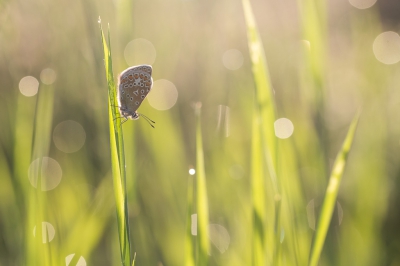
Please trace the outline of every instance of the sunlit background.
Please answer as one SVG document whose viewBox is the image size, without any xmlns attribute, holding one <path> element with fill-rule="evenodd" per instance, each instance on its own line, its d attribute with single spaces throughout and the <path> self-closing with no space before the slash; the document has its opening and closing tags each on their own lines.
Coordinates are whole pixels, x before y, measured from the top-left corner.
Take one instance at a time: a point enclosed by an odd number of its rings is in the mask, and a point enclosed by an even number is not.
<svg viewBox="0 0 400 266">
<path fill-rule="evenodd" d="M 49 1 L 4 0 L 0 4 L 0 265 L 37 265 L 32 259 L 29 240 L 44 246 L 60 265 L 120 265 L 120 258 L 110 157 L 106 82 L 99 26 L 99 15 L 104 29 L 109 25 L 115 77 L 127 67 L 140 64 L 152 64 L 154 85 L 139 111 L 157 122 L 154 130 L 142 119 L 123 123 L 126 158 L 130 234 L 137 265 L 184 265 L 185 227 L 190 222 L 194 238 L 196 234 L 196 213 L 189 222 L 186 218 L 188 181 L 196 174 L 194 102 L 202 102 L 202 125 L 209 208 L 210 265 L 251 265 L 251 216 L 250 159 L 254 88 L 242 1 L 180 0 Z M 319 265 L 400 265 L 400 179 L 400 1 L 380 0 L 349 0 L 311 1 L 251 0 L 253 9 L 264 46 L 277 107 L 277 119 L 273 125 L 278 142 L 285 189 L 282 196 L 282 206 L 294 204 L 299 214 L 289 220 L 284 212 L 281 238 L 286 265 L 305 265 L 332 164 L 356 111 L 362 109 L 361 118 L 340 190 L 336 208 Z M 320 24 L 307 25 L 306 5 L 310 2 L 318 2 Z M 306 56 L 315 52 L 321 55 L 321 62 L 308 67 Z M 316 106 L 312 86 L 321 86 L 322 105 Z M 36 192 L 44 196 L 43 210 L 31 203 Z M 304 38 L 315 26 L 319 35 L 314 40 Z M 318 85 L 310 77 L 310 70 L 318 74 Z M 297 227 L 296 244 L 290 232 Z"/>
</svg>

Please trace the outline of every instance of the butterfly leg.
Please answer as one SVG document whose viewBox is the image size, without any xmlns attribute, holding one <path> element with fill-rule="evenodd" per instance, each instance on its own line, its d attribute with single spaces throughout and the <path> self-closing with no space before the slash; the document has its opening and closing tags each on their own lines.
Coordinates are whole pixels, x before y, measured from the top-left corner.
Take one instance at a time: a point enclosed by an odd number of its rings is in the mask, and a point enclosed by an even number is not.
<svg viewBox="0 0 400 266">
<path fill-rule="evenodd" d="M 116 117 L 112 120 L 115 121 L 117 119 L 125 118 L 123 117 L 119 116 L 121 117 Z"/>
</svg>

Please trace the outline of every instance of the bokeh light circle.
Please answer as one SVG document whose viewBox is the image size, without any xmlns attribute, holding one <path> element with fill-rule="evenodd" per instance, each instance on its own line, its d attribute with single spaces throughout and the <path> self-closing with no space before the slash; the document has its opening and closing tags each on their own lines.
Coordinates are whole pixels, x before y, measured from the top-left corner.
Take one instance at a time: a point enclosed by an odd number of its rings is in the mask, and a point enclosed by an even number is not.
<svg viewBox="0 0 400 266">
<path fill-rule="evenodd" d="M 366 9 L 373 6 L 377 1 L 378 0 L 349 0 L 349 3 L 353 6 L 359 9 Z"/>
<path fill-rule="evenodd" d="M 289 119 L 285 118 L 281 118 L 277 120 L 276 120 L 274 124 L 275 134 L 278 138 L 284 139 L 288 138 L 293 134 L 294 128 L 293 124 Z"/>
<path fill-rule="evenodd" d="M 222 253 L 223 253 L 228 249 L 230 242 L 230 236 L 228 230 L 224 227 L 218 224 L 210 224 L 209 227 L 209 234 L 210 240 L 218 250 Z"/>
<path fill-rule="evenodd" d="M 177 101 L 178 96 L 178 92 L 175 86 L 172 82 L 169 81 L 164 79 L 160 79 L 160 80 L 155 81 L 151 90 L 147 97 L 148 100 L 150 105 L 154 108 L 158 110 L 167 110 L 173 107 Z"/>
<path fill-rule="evenodd" d="M 189 173 L 190 175 L 194 175 L 196 173 L 195 169 L 191 168 L 190 170 L 189 168 Z"/>
<path fill-rule="evenodd" d="M 51 223 L 46 222 L 42 222 L 41 225 L 41 231 L 42 243 L 46 243 L 51 242 L 54 238 L 55 234 L 55 230 Z M 36 225 L 33 230 L 33 234 L 35 238 L 36 236 Z"/>
<path fill-rule="evenodd" d="M 243 60 L 244 61 L 242 53 L 238 50 L 234 49 L 230 49 L 230 50 L 225 51 L 222 57 L 222 60 L 223 64 L 227 69 L 232 70 L 236 70 L 240 68 L 243 64 Z"/>
<path fill-rule="evenodd" d="M 83 256 L 80 256 L 76 264 L 72 265 L 73 264 L 70 264 L 75 255 L 75 254 L 76 253 L 68 255 L 65 259 L 66 265 L 67 266 L 85 266 L 87 265 L 86 261 Z"/>
<path fill-rule="evenodd" d="M 400 35 L 395 32 L 391 31 L 387 31 L 382 33 L 375 38 L 373 45 L 373 51 L 376 58 L 381 62 L 385 64 L 394 64 L 400 61 Z"/>
<path fill-rule="evenodd" d="M 140 39 L 135 39 L 128 43 L 125 48 L 124 53 L 125 60 L 128 65 L 131 66 L 139 65 L 144 64 L 152 65 L 154 62 L 156 58 L 156 50 L 153 44 L 149 41 L 145 39 L 139 38 Z"/>
<path fill-rule="evenodd" d="M 62 177 L 62 170 L 58 162 L 52 158 L 46 157 L 42 157 L 44 158 L 39 158 L 35 160 L 30 164 L 28 172 L 28 177 L 30 182 L 33 187 L 37 188 L 39 182 L 42 191 L 46 191 L 51 190 L 58 186 L 61 181 Z"/>
<path fill-rule="evenodd" d="M 19 89 L 21 93 L 25 96 L 30 97 L 36 95 L 38 91 L 39 85 L 39 81 L 34 77 L 30 76 L 26 76 L 22 78 L 19 83 Z"/>
<path fill-rule="evenodd" d="M 50 68 L 45 68 L 47 69 L 43 69 L 40 74 L 40 78 L 41 82 L 47 85 L 50 85 L 54 83 L 56 79 L 57 76 L 55 71 L 54 70 Z"/>
<path fill-rule="evenodd" d="M 317 213 L 320 211 L 321 207 L 321 202 L 314 199 L 313 199 L 307 204 L 306 209 L 308 224 L 311 229 L 314 230 L 316 229 Z M 335 210 L 332 217 L 332 222 L 334 222 L 334 225 L 340 226 L 343 220 L 343 209 L 340 203 L 337 201 L 336 203 Z"/>
<path fill-rule="evenodd" d="M 65 265 L 70 266 L 70 265 L 73 266 L 87 266 L 86 261 L 84 257 L 80 256 L 77 263 L 73 265 L 71 264 L 70 264 L 72 260 L 75 256 L 75 252 L 74 254 L 69 254 L 69 255 L 65 257 Z"/>
<path fill-rule="evenodd" d="M 53 140 L 57 148 L 62 151 L 66 153 L 72 153 L 77 151 L 81 149 L 85 142 L 86 138 L 86 134 L 84 128 L 77 122 L 71 120 L 67 120 L 60 123 L 56 126 L 53 132 Z"/>
</svg>

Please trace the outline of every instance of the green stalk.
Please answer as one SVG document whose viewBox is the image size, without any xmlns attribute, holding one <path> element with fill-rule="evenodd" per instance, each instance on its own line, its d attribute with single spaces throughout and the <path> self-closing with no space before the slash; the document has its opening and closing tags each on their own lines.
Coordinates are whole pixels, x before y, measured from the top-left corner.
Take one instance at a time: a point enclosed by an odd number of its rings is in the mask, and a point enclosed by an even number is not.
<svg viewBox="0 0 400 266">
<path fill-rule="evenodd" d="M 104 54 L 104 59 L 108 88 L 109 125 L 110 133 L 110 141 L 111 157 L 114 192 L 116 204 L 117 218 L 119 236 L 121 257 L 121 263 L 125 266 L 132 265 L 130 250 L 129 228 L 127 203 L 126 182 L 125 165 L 125 161 L 123 137 L 121 124 L 121 120 L 115 118 L 119 117 L 118 112 L 118 106 L 116 92 L 116 88 L 113 75 L 111 50 L 109 29 L 108 32 L 108 45 L 107 45 L 102 28 L 100 23 L 100 28 Z"/>
<path fill-rule="evenodd" d="M 23 206 L 29 206 L 31 203 L 34 192 L 33 193 L 32 188 L 27 179 L 27 171 L 32 160 L 37 159 L 32 157 L 32 153 L 34 130 L 34 121 L 39 120 L 35 118 L 35 111 L 38 96 L 29 97 L 19 94 L 16 114 L 14 156 L 14 177 L 19 185 L 14 187 L 14 193 L 24 195 L 26 197 L 16 197 L 16 202 L 20 207 L 15 209 L 16 211 L 23 210 Z M 32 229 L 35 224 L 34 216 L 35 214 L 35 209 L 26 208 L 27 212 L 27 215 L 25 220 L 26 224 L 21 224 L 26 226 L 25 230 L 26 238 L 24 245 L 25 256 L 23 256 L 24 262 L 26 264 L 35 260 L 35 250 L 36 244 L 33 238 Z M 22 219 L 22 212 L 17 214 L 21 216 L 17 219 Z"/>
<path fill-rule="evenodd" d="M 197 208 L 197 243 L 197 265 L 202 266 L 208 265 L 210 249 L 208 224 L 209 225 L 207 192 L 203 149 L 201 129 L 201 103 L 198 103 L 195 108 L 196 118 L 196 154 L 196 173 L 197 171 L 196 180 L 196 186 Z"/>
<path fill-rule="evenodd" d="M 191 227 L 191 220 L 193 212 L 194 198 L 194 186 L 193 177 L 189 175 L 188 188 L 188 194 L 187 199 L 188 205 L 187 209 L 186 222 L 185 247 L 185 265 L 188 266 L 195 266 L 195 257 L 192 232 Z"/>
<path fill-rule="evenodd" d="M 263 46 L 249 0 L 242 0 L 247 27 L 248 43 L 252 67 L 253 76 L 255 84 L 256 100 L 260 111 L 262 136 L 265 142 L 264 151 L 267 158 L 267 164 L 274 186 L 275 191 L 278 192 L 278 186 L 276 178 L 276 148 L 277 144 L 274 130 L 275 114 L 275 106 L 272 87 L 271 84 L 268 67 Z"/>
<path fill-rule="evenodd" d="M 252 136 L 252 147 L 251 170 L 251 187 L 252 193 L 253 219 L 252 242 L 252 265 L 256 266 L 259 265 L 265 265 L 266 261 L 265 246 L 266 248 L 265 239 L 265 230 L 266 216 L 265 203 L 266 199 L 265 194 L 265 186 L 263 162 L 261 142 L 260 125 L 260 118 L 257 106 L 253 115 Z"/>
<path fill-rule="evenodd" d="M 359 118 L 359 114 L 357 114 L 352 123 L 347 134 L 346 138 L 344 142 L 341 150 L 338 154 L 335 161 L 326 191 L 315 233 L 311 250 L 309 262 L 309 266 L 313 266 L 318 265 L 319 258 L 326 238 L 327 232 L 329 227 L 336 202 L 339 189 L 341 181 L 344 171 L 350 149 L 353 142 L 354 137 Z"/>
<path fill-rule="evenodd" d="M 255 86 L 256 103 L 253 121 L 253 129 L 252 148 L 253 159 L 252 165 L 253 191 L 253 216 L 254 220 L 253 235 L 253 265 L 264 265 L 266 254 L 260 254 L 261 251 L 266 252 L 261 238 L 266 238 L 266 231 L 261 223 L 265 218 L 259 215 L 264 215 L 265 201 L 260 195 L 265 194 L 265 186 L 261 186 L 261 180 L 268 172 L 263 170 L 264 164 L 258 160 L 264 160 L 273 186 L 274 195 L 273 199 L 279 199 L 274 201 L 275 206 L 274 211 L 274 230 L 275 244 L 274 257 L 280 254 L 280 211 L 281 207 L 280 200 L 281 196 L 280 187 L 277 177 L 277 143 L 274 128 L 274 124 L 276 117 L 275 105 L 268 67 L 262 43 L 249 0 L 242 1 L 247 29 L 247 34 L 249 50 L 252 65 L 252 69 Z M 273 258 L 271 262 L 276 264 L 279 258 Z"/>
<path fill-rule="evenodd" d="M 36 106 L 34 126 L 33 147 L 31 161 L 39 159 L 39 163 L 30 169 L 29 175 L 37 177 L 37 183 L 35 188 L 31 186 L 28 189 L 28 196 L 26 204 L 28 215 L 26 233 L 28 237 L 27 252 L 27 261 L 33 265 L 41 265 L 46 266 L 54 264 L 57 257 L 55 253 L 55 249 L 50 249 L 54 244 L 49 242 L 43 243 L 42 237 L 44 233 L 47 237 L 47 231 L 43 232 L 45 229 L 42 225 L 43 221 L 48 221 L 47 193 L 42 190 L 42 182 L 46 182 L 43 178 L 42 173 L 43 161 L 43 157 L 48 157 L 51 139 L 53 112 L 54 98 L 54 87 L 41 85 L 39 89 Z M 32 231 L 36 226 L 34 239 Z"/>
</svg>

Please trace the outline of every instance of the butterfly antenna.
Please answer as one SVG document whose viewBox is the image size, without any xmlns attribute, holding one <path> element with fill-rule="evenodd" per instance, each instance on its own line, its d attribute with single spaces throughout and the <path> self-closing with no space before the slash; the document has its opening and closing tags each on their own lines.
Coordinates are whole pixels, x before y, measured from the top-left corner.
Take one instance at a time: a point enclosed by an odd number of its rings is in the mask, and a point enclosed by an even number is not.
<svg viewBox="0 0 400 266">
<path fill-rule="evenodd" d="M 155 128 L 155 126 L 151 123 L 155 123 L 156 122 L 152 120 L 146 116 L 142 114 L 138 113 L 138 114 L 144 118 L 149 124 L 151 127 Z"/>
</svg>

